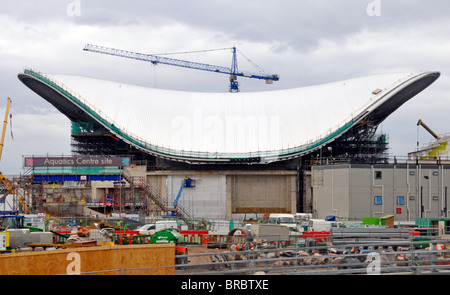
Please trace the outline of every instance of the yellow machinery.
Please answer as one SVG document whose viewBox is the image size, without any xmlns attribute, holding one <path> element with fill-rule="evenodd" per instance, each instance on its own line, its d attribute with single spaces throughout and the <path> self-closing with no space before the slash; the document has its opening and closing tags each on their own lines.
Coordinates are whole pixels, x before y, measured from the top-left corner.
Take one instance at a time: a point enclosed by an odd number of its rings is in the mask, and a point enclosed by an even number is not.
<svg viewBox="0 0 450 295">
<path fill-rule="evenodd" d="M 4 145 L 4 140 L 7 123 L 7 121 L 11 99 L 8 97 L 6 110 L 4 122 L 3 127 L 1 140 L 0 145 L 0 160 L 1 158 L 2 152 Z"/>
<path fill-rule="evenodd" d="M 254 224 L 259 223 L 259 221 L 257 213 L 255 210 L 251 209 L 245 213 L 243 223 L 246 224 Z M 254 217 L 247 217 L 247 213 L 248 214 Z M 250 214 L 254 213 L 253 214 L 253 215 Z"/>
<path fill-rule="evenodd" d="M 434 132 L 420 119 L 419 120 L 417 124 L 417 126 L 421 126 L 431 134 L 434 138 L 438 140 L 439 139 L 441 138 Z"/>
<path fill-rule="evenodd" d="M 2 153 L 4 145 L 4 140 L 7 123 L 8 115 L 11 102 L 11 99 L 8 97 L 6 110 L 2 133 L 0 143 L 0 161 L 1 159 Z M 5 185 L 6 189 L 6 193 L 2 196 L 0 197 L 0 201 L 2 201 L 9 194 L 17 194 L 17 193 L 14 187 L 4 176 L 0 171 L 0 181 Z M 30 211 L 29 207 L 28 206 L 25 201 L 24 197 L 19 195 L 19 196 L 18 200 L 20 205 L 23 209 L 25 213 L 29 213 Z"/>
</svg>

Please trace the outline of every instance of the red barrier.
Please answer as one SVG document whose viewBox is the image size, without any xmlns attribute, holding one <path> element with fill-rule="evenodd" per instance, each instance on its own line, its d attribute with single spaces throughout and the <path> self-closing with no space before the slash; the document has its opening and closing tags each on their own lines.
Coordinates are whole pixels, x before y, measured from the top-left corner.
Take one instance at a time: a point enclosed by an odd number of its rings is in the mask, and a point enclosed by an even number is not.
<svg viewBox="0 0 450 295">
<path fill-rule="evenodd" d="M 321 242 L 322 239 L 329 239 L 331 236 L 330 232 L 324 232 L 310 231 L 306 232 L 306 231 L 297 237 L 304 238 L 311 238 L 316 240 L 317 242 Z"/>
<path fill-rule="evenodd" d="M 127 231 L 119 230 L 115 230 L 115 234 L 128 234 L 139 235 L 139 231 L 125 230 Z"/>
<path fill-rule="evenodd" d="M 416 231 L 410 231 L 409 234 L 411 237 L 419 237 L 420 236 L 420 232 Z"/>
<path fill-rule="evenodd" d="M 72 231 L 65 231 L 55 230 L 54 232 L 61 234 L 72 234 Z"/>
</svg>

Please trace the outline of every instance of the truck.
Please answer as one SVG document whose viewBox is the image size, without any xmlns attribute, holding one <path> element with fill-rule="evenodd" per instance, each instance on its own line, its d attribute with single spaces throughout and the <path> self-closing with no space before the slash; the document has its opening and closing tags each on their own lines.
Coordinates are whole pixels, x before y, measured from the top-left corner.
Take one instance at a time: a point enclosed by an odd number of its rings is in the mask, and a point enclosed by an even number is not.
<svg viewBox="0 0 450 295">
<path fill-rule="evenodd" d="M 145 224 L 142 226 L 137 228 L 136 230 L 142 235 L 154 235 L 155 233 L 164 229 L 170 229 L 170 228 L 174 229 L 178 229 L 178 225 L 177 221 L 173 220 L 163 220 L 161 221 L 157 221 L 154 223 L 149 224 Z"/>
<path fill-rule="evenodd" d="M 31 243 L 53 243 L 53 234 L 50 232 L 44 232 L 43 229 L 38 228 L 24 225 L 24 215 L 0 215 L 0 232 L 6 232 L 9 246 L 7 250 L 13 250 L 21 248 L 26 248 Z"/>
<path fill-rule="evenodd" d="M 315 219 L 310 219 L 308 223 L 308 231 L 331 232 L 331 228 L 340 228 L 345 227 L 345 225 L 335 220 Z"/>
</svg>

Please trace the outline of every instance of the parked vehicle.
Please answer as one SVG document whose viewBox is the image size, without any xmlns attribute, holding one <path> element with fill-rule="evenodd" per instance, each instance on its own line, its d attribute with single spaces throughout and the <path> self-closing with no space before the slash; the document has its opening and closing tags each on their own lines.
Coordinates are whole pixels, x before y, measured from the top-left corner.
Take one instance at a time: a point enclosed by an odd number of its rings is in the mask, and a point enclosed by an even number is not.
<svg viewBox="0 0 450 295">
<path fill-rule="evenodd" d="M 141 235 L 152 235 L 161 230 L 166 229 L 170 229 L 170 228 L 178 230 L 178 226 L 177 221 L 171 220 L 166 220 L 168 221 L 162 220 L 164 221 L 158 221 L 154 223 L 148 224 L 146 224 L 142 226 L 137 228 L 136 230 L 140 232 Z"/>
<path fill-rule="evenodd" d="M 268 222 L 273 224 L 277 224 L 286 226 L 290 228 L 290 230 L 296 230 L 297 226 L 297 224 L 296 222 L 293 214 L 270 214 Z"/>
<path fill-rule="evenodd" d="M 297 222 L 310 221 L 308 220 L 312 219 L 312 214 L 310 213 L 296 213 L 294 216 L 294 217 Z"/>
<path fill-rule="evenodd" d="M 333 221 L 322 219 L 310 219 L 308 223 L 308 231 L 319 231 L 330 232 L 332 227 L 335 228 L 342 228 L 346 226 L 342 223 L 334 220 Z"/>
</svg>

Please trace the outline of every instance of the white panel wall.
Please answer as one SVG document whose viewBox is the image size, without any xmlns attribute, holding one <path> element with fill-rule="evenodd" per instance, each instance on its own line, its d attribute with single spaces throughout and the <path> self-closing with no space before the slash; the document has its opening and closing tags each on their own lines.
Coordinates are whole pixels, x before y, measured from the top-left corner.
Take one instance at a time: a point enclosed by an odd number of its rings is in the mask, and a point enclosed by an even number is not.
<svg viewBox="0 0 450 295">
<path fill-rule="evenodd" d="M 195 217 L 202 217 L 206 219 L 225 219 L 226 215 L 226 175 L 219 175 L 197 174 L 187 175 L 168 175 L 166 179 L 167 197 L 169 202 L 173 202 L 178 194 L 184 178 L 189 177 L 195 181 L 195 187 L 187 188 L 186 186 L 183 190 L 178 204 L 182 206 L 186 210 Z"/>
</svg>

